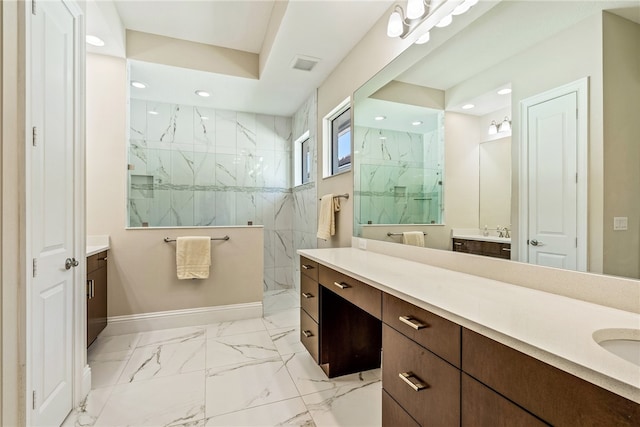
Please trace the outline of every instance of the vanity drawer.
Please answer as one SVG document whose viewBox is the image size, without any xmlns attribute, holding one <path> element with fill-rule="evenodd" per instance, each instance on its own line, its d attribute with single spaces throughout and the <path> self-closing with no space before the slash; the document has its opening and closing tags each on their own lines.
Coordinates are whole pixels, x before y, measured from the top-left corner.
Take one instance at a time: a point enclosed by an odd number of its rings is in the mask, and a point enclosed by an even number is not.
<svg viewBox="0 0 640 427">
<path fill-rule="evenodd" d="M 381 319 L 382 293 L 381 291 L 346 275 L 326 267 L 320 264 L 319 279 L 319 283 L 325 287 L 378 319 Z"/>
<path fill-rule="evenodd" d="M 460 355 L 461 327 L 456 324 L 407 302 L 383 292 L 383 322 L 387 324 L 449 362 L 460 368 Z"/>
<path fill-rule="evenodd" d="M 98 269 L 106 267 L 107 263 L 107 251 L 104 251 L 87 257 L 87 273 L 93 272 Z"/>
<path fill-rule="evenodd" d="M 421 427 L 387 392 L 383 390 L 382 393 L 382 427 Z"/>
<path fill-rule="evenodd" d="M 460 426 L 460 371 L 453 366 L 424 348 L 383 323 L 383 363 L 382 372 L 383 388 L 422 426 Z"/>
<path fill-rule="evenodd" d="M 300 255 L 300 272 L 304 275 L 315 281 L 318 281 L 318 263 Z"/>
<path fill-rule="evenodd" d="M 318 323 L 318 313 L 319 309 L 318 305 L 319 297 L 319 292 L 318 283 L 307 276 L 301 274 L 301 286 L 300 303 L 302 308 Z"/>
<path fill-rule="evenodd" d="M 462 416 L 461 427 L 509 427 L 513 426 L 528 427 L 542 427 L 548 425 L 526 411 L 469 376 L 463 372 L 462 377 L 462 403 L 461 414 Z"/>
<path fill-rule="evenodd" d="M 462 369 L 473 377 L 551 425 L 562 426 L 636 426 L 640 425 L 640 405 L 534 358 L 463 327 L 462 336 Z"/>
<path fill-rule="evenodd" d="M 306 348 L 316 363 L 319 363 L 319 331 L 318 324 L 302 309 L 300 309 L 300 338 L 302 343 Z"/>
</svg>

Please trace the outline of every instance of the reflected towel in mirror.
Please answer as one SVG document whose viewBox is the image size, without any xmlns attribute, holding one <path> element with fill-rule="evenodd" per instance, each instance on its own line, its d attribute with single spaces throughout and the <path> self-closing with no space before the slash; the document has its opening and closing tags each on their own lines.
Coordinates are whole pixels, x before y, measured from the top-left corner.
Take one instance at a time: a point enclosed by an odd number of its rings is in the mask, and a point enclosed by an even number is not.
<svg viewBox="0 0 640 427">
<path fill-rule="evenodd" d="M 403 237 L 403 244 L 411 245 L 415 246 L 424 247 L 425 244 L 424 233 L 420 231 L 411 231 L 402 233 Z"/>
</svg>

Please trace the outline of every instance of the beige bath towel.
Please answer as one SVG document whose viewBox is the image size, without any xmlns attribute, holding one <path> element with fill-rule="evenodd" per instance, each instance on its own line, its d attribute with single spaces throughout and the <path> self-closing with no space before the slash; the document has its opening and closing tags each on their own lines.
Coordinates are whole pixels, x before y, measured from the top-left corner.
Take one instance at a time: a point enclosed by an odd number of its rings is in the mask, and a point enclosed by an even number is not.
<svg viewBox="0 0 640 427">
<path fill-rule="evenodd" d="M 211 255 L 210 251 L 211 245 L 211 238 L 206 236 L 187 236 L 183 237 L 178 237 L 176 241 L 176 256 L 177 276 L 179 280 L 188 279 L 205 279 L 209 277 L 209 268 L 211 264 Z"/>
<path fill-rule="evenodd" d="M 415 231 L 408 232 L 403 232 L 403 244 L 411 245 L 415 246 L 424 247 L 425 243 L 424 234 L 423 232 Z"/>
<path fill-rule="evenodd" d="M 338 198 L 334 198 L 333 194 L 325 194 L 321 199 L 318 221 L 318 226 L 317 237 L 324 240 L 328 240 L 331 236 L 335 235 L 335 212 L 340 211 L 340 203 Z"/>
</svg>

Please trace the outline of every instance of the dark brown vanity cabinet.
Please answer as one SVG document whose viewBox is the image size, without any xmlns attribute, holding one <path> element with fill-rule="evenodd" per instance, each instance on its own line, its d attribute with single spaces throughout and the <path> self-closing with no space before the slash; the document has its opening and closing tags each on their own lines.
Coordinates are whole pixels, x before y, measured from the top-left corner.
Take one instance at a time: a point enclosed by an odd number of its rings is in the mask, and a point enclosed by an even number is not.
<svg viewBox="0 0 640 427">
<path fill-rule="evenodd" d="M 319 363 L 319 297 L 318 274 L 318 263 L 301 256 L 300 259 L 300 285 L 301 289 L 300 300 L 300 338 L 302 343 L 317 363 Z"/>
<path fill-rule="evenodd" d="M 87 295 L 87 348 L 96 339 L 98 335 L 107 325 L 107 250 L 94 255 L 87 257 L 87 281 L 86 285 Z"/>
<path fill-rule="evenodd" d="M 511 255 L 511 243 L 506 243 L 465 239 L 453 238 L 453 251 L 468 253 L 478 255 L 500 258 L 506 259 L 510 259 Z"/>
</svg>

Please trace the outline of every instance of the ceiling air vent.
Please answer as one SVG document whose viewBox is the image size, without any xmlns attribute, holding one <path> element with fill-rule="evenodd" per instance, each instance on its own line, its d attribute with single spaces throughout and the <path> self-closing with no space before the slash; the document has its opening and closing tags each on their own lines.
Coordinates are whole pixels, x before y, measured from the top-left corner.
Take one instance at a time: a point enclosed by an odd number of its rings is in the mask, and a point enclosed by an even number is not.
<svg viewBox="0 0 640 427">
<path fill-rule="evenodd" d="M 296 55 L 291 63 L 291 68 L 304 71 L 311 71 L 316 65 L 320 60 L 320 59 L 308 56 Z"/>
</svg>

